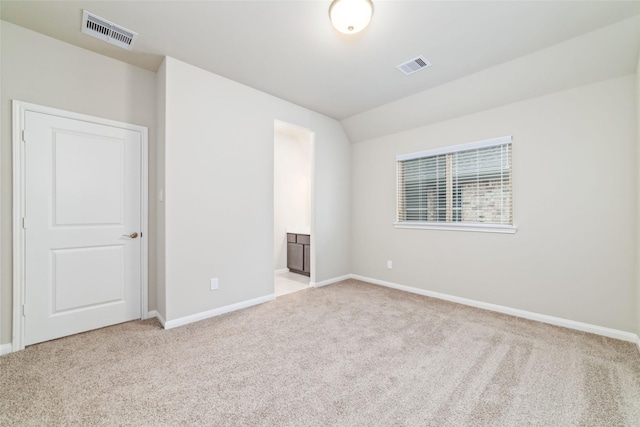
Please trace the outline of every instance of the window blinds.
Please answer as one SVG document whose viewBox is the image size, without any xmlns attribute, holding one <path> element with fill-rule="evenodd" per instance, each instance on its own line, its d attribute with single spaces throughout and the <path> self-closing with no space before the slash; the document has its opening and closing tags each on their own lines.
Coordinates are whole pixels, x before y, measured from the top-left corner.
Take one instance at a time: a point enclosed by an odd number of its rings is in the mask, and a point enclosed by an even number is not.
<svg viewBox="0 0 640 427">
<path fill-rule="evenodd" d="M 511 136 L 441 149 L 397 156 L 398 184 L 398 222 L 492 224 L 513 225 L 512 205 Z"/>
</svg>

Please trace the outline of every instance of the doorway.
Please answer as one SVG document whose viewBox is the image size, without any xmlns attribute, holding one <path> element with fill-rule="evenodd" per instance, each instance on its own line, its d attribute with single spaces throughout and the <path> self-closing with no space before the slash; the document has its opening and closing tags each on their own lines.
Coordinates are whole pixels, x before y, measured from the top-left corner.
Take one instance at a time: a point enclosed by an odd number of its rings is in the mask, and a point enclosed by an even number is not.
<svg viewBox="0 0 640 427">
<path fill-rule="evenodd" d="M 14 352 L 28 345 L 144 317 L 147 313 L 147 128 L 14 101 Z"/>
<path fill-rule="evenodd" d="M 315 275 L 314 267 L 313 228 L 313 133 L 308 129 L 277 120 L 274 123 L 274 259 L 275 293 L 276 297 L 307 288 Z M 307 265 L 311 267 L 307 272 Z"/>
</svg>

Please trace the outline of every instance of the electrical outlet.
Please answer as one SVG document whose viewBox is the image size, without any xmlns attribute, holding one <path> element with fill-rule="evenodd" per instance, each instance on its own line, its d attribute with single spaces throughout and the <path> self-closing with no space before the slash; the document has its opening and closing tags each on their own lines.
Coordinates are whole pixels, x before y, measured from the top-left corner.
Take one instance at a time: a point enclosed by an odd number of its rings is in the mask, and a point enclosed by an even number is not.
<svg viewBox="0 0 640 427">
<path fill-rule="evenodd" d="M 210 285 L 210 289 L 213 291 L 218 289 L 218 278 L 211 278 Z"/>
<path fill-rule="evenodd" d="M 387 269 L 392 269 L 393 267 L 393 265 L 392 260 L 388 260 L 387 263 Z"/>
</svg>

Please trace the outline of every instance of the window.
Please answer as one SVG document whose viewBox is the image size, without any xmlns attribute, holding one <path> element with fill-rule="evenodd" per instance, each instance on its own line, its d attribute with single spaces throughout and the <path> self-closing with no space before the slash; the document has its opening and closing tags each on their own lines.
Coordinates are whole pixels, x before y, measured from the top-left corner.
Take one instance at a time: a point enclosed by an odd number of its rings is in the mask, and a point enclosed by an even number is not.
<svg viewBox="0 0 640 427">
<path fill-rule="evenodd" d="M 516 232 L 513 223 L 511 156 L 511 136 L 440 149 L 401 155 L 397 156 L 398 198 L 396 228 L 431 228 L 507 232 Z"/>
</svg>

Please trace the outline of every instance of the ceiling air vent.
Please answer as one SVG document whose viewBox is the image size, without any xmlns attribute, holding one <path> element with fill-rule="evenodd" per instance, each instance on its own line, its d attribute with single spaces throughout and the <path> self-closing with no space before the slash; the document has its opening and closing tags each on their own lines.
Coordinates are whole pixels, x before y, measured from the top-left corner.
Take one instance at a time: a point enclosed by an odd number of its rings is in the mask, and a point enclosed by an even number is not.
<svg viewBox="0 0 640 427">
<path fill-rule="evenodd" d="M 421 55 L 417 57 L 404 63 L 397 66 L 397 68 L 401 71 L 406 75 L 408 75 L 420 70 L 428 67 L 432 65 L 424 56 Z"/>
<path fill-rule="evenodd" d="M 83 11 L 82 32 L 86 34 L 127 50 L 132 50 L 136 39 L 138 35 L 137 33 L 122 27 L 89 12 L 85 10 Z"/>
</svg>

